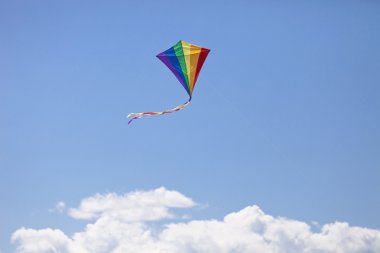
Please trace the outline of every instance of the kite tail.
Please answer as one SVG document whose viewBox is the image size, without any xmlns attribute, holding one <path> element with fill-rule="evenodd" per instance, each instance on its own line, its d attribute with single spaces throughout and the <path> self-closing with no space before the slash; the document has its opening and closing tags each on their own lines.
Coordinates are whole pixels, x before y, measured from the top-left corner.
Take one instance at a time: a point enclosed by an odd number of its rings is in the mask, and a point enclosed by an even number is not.
<svg viewBox="0 0 380 253">
<path fill-rule="evenodd" d="M 160 112 L 149 112 L 135 113 L 131 113 L 126 117 L 131 118 L 128 123 L 129 124 L 134 120 L 140 118 L 144 116 L 154 116 L 166 114 L 172 113 L 183 109 L 184 108 L 190 103 L 192 98 L 190 97 L 188 101 L 174 108 Z"/>
</svg>

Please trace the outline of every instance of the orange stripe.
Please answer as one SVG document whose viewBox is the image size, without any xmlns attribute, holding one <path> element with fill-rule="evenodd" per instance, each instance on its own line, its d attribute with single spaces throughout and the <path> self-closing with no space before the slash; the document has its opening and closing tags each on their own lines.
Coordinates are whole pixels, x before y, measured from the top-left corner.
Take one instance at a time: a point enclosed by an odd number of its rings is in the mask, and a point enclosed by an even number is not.
<svg viewBox="0 0 380 253">
<path fill-rule="evenodd" d="M 201 47 L 196 46 L 191 44 L 190 47 L 190 69 L 188 70 L 190 91 L 191 95 L 194 89 L 196 78 L 196 73 L 199 57 L 199 56 L 201 52 Z"/>
</svg>

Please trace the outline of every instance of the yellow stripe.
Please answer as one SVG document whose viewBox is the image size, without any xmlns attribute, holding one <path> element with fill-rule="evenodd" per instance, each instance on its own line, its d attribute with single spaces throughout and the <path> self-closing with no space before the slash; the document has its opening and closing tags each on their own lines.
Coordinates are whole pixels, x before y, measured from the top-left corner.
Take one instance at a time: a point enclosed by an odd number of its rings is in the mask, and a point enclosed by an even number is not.
<svg viewBox="0 0 380 253">
<path fill-rule="evenodd" d="M 200 47 L 190 44 L 190 68 L 187 69 L 188 72 L 190 89 L 191 95 L 192 93 L 194 88 L 195 82 L 195 76 L 198 63 L 198 61 L 201 51 L 201 47 Z"/>
<path fill-rule="evenodd" d="M 182 45 L 182 48 L 185 61 L 186 67 L 186 72 L 188 73 L 184 73 L 187 75 L 188 83 L 190 94 L 191 96 L 192 90 L 192 85 L 190 79 L 189 80 L 190 75 L 189 75 L 191 67 L 191 62 L 190 58 L 191 52 L 190 44 L 184 41 L 181 41 Z"/>
<path fill-rule="evenodd" d="M 184 41 L 181 41 L 182 48 L 186 66 L 186 74 L 188 79 L 190 94 L 192 94 L 194 88 L 195 82 L 195 76 L 198 63 L 199 56 L 201 52 L 201 47 L 194 45 Z"/>
</svg>

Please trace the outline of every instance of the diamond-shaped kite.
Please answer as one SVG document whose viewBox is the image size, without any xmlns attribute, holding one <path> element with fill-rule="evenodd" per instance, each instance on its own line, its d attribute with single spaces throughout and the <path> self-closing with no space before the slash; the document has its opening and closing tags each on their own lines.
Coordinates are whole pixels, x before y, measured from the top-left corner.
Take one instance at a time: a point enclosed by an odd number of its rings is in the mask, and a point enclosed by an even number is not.
<svg viewBox="0 0 380 253">
<path fill-rule="evenodd" d="M 189 96 L 189 100 L 185 103 L 178 106 L 172 109 L 159 112 L 152 112 L 130 113 L 127 118 L 131 118 L 128 124 L 134 120 L 140 118 L 144 116 L 153 116 L 166 114 L 181 110 L 189 104 L 192 98 L 192 94 L 199 74 L 202 67 L 210 50 L 181 40 L 172 47 L 165 51 L 157 55 L 157 56 L 173 73 L 185 89 Z"/>
</svg>

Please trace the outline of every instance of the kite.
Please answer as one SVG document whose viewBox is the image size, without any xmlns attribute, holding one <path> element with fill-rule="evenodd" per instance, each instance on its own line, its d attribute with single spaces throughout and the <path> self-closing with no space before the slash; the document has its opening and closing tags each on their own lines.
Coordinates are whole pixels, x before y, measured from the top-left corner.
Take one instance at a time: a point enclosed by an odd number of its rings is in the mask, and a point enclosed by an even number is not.
<svg viewBox="0 0 380 253">
<path fill-rule="evenodd" d="M 158 58 L 169 68 L 176 77 L 186 91 L 189 96 L 188 101 L 172 109 L 167 110 L 160 112 L 151 112 L 131 113 L 126 117 L 131 118 L 128 124 L 129 124 L 134 120 L 140 118 L 144 116 L 153 116 L 167 114 L 175 112 L 181 110 L 188 105 L 191 101 L 193 92 L 198 76 L 203 65 L 210 50 L 181 40 L 172 47 L 156 56 Z"/>
</svg>

